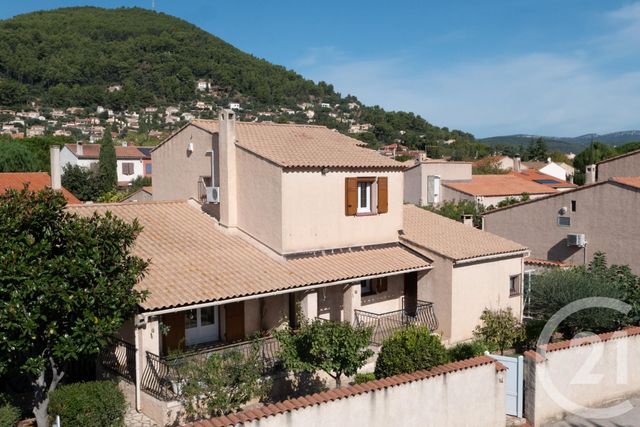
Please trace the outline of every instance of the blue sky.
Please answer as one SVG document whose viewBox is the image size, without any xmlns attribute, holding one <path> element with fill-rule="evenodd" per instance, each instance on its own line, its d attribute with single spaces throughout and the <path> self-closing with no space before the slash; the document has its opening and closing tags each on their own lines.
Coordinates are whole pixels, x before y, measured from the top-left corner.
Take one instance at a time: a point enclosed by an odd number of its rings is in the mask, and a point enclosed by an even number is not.
<svg viewBox="0 0 640 427">
<path fill-rule="evenodd" d="M 416 112 L 434 124 L 469 131 L 480 137 L 517 133 L 570 136 L 591 132 L 601 133 L 640 128 L 640 1 L 593 0 L 425 1 L 340 1 L 246 0 L 242 2 L 203 0 L 156 0 L 156 10 L 185 19 L 218 36 L 245 51 L 295 70 L 308 78 L 330 82 L 343 94 L 354 94 L 367 104 L 378 104 L 386 108 Z M 152 0 L 89 1 L 59 0 L 23 0 L 3 3 L 0 18 L 41 9 L 75 5 L 151 7 Z"/>
</svg>

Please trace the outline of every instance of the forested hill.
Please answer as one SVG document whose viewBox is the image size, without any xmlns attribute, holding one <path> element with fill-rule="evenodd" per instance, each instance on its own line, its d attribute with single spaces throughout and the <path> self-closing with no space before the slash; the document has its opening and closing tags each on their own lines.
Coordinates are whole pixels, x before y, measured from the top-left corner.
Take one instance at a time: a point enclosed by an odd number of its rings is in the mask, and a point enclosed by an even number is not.
<svg viewBox="0 0 640 427">
<path fill-rule="evenodd" d="M 197 100 L 196 83 L 199 79 L 211 80 L 213 87 L 213 104 L 224 107 L 229 102 L 241 102 L 254 112 L 292 107 L 302 102 L 325 103 L 345 109 L 349 103 L 359 103 L 354 96 L 342 97 L 329 83 L 309 81 L 293 71 L 240 51 L 231 45 L 187 22 L 165 14 L 138 8 L 105 9 L 92 7 L 76 7 L 24 14 L 0 22 L 0 106 L 21 108 L 33 101 L 44 107 L 94 107 L 99 105 L 117 111 L 134 110 L 150 106 L 182 105 Z M 361 105 L 355 122 L 371 124 L 375 127 L 359 136 L 375 144 L 397 141 L 419 148 L 451 139 L 475 144 L 471 134 L 434 126 L 413 113 L 388 112 L 376 107 L 365 107 Z M 314 121 L 345 131 L 345 124 L 331 118 L 331 114 L 319 114 Z M 108 90 L 117 84 L 122 90 Z"/>
</svg>

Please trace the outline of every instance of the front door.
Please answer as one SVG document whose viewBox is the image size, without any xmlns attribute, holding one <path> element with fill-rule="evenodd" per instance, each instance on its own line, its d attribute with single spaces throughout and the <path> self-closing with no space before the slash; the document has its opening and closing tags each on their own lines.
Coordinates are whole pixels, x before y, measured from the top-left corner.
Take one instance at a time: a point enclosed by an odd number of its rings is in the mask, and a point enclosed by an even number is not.
<svg viewBox="0 0 640 427">
<path fill-rule="evenodd" d="M 231 342 L 239 341 L 245 339 L 244 312 L 244 301 L 224 305 L 225 313 L 225 319 L 226 341 Z"/>
<path fill-rule="evenodd" d="M 188 346 L 219 340 L 218 311 L 218 306 L 211 306 L 211 307 L 189 310 L 185 315 L 185 344 Z"/>
</svg>

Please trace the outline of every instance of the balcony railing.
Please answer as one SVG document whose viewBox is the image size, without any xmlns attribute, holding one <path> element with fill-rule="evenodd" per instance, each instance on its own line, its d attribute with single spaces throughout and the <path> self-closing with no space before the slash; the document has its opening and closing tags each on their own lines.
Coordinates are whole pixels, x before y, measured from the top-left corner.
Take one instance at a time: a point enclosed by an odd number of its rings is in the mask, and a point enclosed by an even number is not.
<svg viewBox="0 0 640 427">
<path fill-rule="evenodd" d="M 273 336 L 255 341 L 243 342 L 221 346 L 208 347 L 186 352 L 174 357 L 160 356 L 150 352 L 146 353 L 146 364 L 141 381 L 141 389 L 159 399 L 166 401 L 176 400 L 179 396 L 180 390 L 180 381 L 177 367 L 195 358 L 223 352 L 237 351 L 248 356 L 253 350 L 254 345 L 258 346 L 258 357 L 262 365 L 263 373 L 268 373 L 277 367 L 279 347 L 278 341 Z"/>
<path fill-rule="evenodd" d="M 134 383 L 135 381 L 135 354 L 136 352 L 135 345 L 119 339 L 117 338 L 112 338 L 110 344 L 104 347 L 99 355 L 99 359 L 103 367 Z"/>
<path fill-rule="evenodd" d="M 416 325 L 427 326 L 430 331 L 435 331 L 438 327 L 438 322 L 434 312 L 433 303 L 418 300 L 414 312 L 409 311 L 406 307 L 400 310 L 383 313 L 373 313 L 362 310 L 354 310 L 355 314 L 355 325 L 369 327 L 373 328 L 372 344 L 381 345 L 384 340 L 389 337 L 395 332 L 410 325 Z"/>
</svg>

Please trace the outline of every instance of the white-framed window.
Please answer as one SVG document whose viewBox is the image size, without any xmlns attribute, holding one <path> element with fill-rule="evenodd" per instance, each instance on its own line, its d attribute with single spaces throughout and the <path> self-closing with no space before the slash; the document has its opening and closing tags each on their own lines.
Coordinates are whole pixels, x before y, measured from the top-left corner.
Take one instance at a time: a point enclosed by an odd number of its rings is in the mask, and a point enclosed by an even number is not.
<svg viewBox="0 0 640 427">
<path fill-rule="evenodd" d="M 359 181 L 358 186 L 357 213 L 372 213 L 372 181 Z"/>
<path fill-rule="evenodd" d="M 510 276 L 510 296 L 515 296 L 520 295 L 521 291 L 520 282 L 520 275 L 513 275 L 515 276 Z"/>
</svg>

